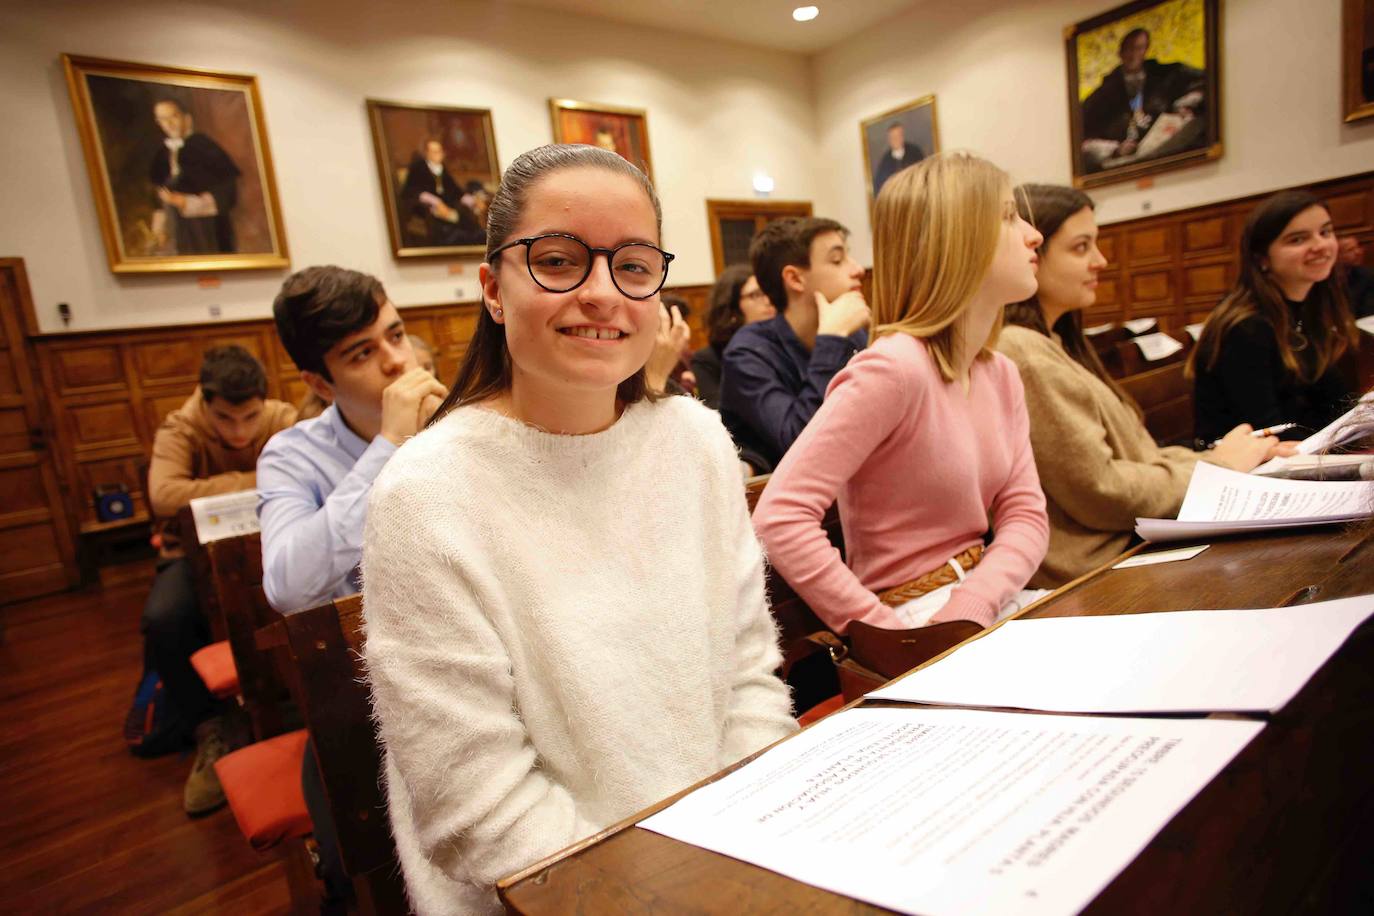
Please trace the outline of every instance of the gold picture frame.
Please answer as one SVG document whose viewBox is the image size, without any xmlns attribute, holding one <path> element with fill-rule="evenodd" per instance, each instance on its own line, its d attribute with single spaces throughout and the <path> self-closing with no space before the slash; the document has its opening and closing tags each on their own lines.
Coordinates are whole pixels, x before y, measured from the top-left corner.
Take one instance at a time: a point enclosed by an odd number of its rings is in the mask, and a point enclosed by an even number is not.
<svg viewBox="0 0 1374 916">
<path fill-rule="evenodd" d="M 290 262 L 258 84 L 255 76 L 62 54 L 62 60 L 110 268 L 116 274 L 273 269 L 287 268 Z"/>
<path fill-rule="evenodd" d="M 1343 0 L 1342 31 L 1342 60 L 1343 120 L 1347 123 L 1374 117 L 1374 0 Z"/>
<path fill-rule="evenodd" d="M 500 170 L 490 109 L 370 99 L 366 102 L 390 239 L 395 257 L 482 257 L 486 251 L 486 208 L 499 186 Z"/>
<path fill-rule="evenodd" d="M 1072 175 L 1075 188 L 1090 188 L 1126 181 L 1219 159 L 1223 155 L 1221 105 L 1221 0 L 1135 0 L 1064 29 L 1068 79 Z M 1135 86 L 1136 95 L 1131 98 L 1127 75 L 1143 72 L 1143 81 Z"/>
<path fill-rule="evenodd" d="M 647 125 L 647 111 L 644 109 L 564 99 L 550 98 L 549 103 L 554 142 L 596 145 L 612 150 L 641 169 L 652 180 L 653 176 Z"/>
<path fill-rule="evenodd" d="M 935 94 L 929 94 L 861 121 L 860 127 L 863 168 L 871 222 L 874 202 L 882 187 L 893 174 L 940 150 L 936 98 Z M 900 159 L 895 158 L 896 143 L 902 144 L 903 154 Z"/>
</svg>

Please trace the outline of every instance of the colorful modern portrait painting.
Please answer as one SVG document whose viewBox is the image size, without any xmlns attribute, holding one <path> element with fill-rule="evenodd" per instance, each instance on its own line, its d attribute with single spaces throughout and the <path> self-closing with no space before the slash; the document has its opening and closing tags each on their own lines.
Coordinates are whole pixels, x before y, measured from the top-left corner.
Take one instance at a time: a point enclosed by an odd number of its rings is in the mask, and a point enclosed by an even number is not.
<svg viewBox="0 0 1374 916">
<path fill-rule="evenodd" d="M 425 104 L 368 100 L 367 104 L 393 252 L 398 258 L 441 255 L 480 256 L 485 253 L 487 208 L 498 186 L 500 173 L 489 109 L 459 108 Z"/>
<path fill-rule="evenodd" d="M 637 166 L 652 178 L 646 115 L 645 110 L 562 99 L 549 99 L 553 129 L 554 142 L 594 145 L 613 151 Z"/>
<path fill-rule="evenodd" d="M 1221 157 L 1219 84 L 1218 0 L 1137 0 L 1066 29 L 1073 173 L 1076 186 L 1089 187 L 1114 183 Z"/>
<path fill-rule="evenodd" d="M 935 95 L 929 95 L 863 121 L 860 126 L 864 161 L 864 170 L 871 205 L 886 182 L 898 172 L 939 151 Z"/>
<path fill-rule="evenodd" d="M 250 76 L 62 55 L 110 267 L 116 273 L 281 268 L 289 263 L 257 82 Z"/>
</svg>

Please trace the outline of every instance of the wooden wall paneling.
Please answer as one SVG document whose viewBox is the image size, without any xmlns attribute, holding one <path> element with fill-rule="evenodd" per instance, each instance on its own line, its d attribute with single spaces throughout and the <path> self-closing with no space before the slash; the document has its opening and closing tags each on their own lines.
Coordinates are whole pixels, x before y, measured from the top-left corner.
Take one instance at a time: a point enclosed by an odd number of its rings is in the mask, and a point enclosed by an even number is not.
<svg viewBox="0 0 1374 916">
<path fill-rule="evenodd" d="M 55 467 L 60 458 L 55 439 L 53 421 L 43 399 L 44 388 L 38 381 L 30 337 L 36 326 L 26 273 L 21 259 L 0 259 L 0 604 L 61 590 L 74 585 L 78 577 L 69 508 Z"/>
<path fill-rule="evenodd" d="M 118 391 L 122 389 L 125 379 L 122 356 L 118 345 L 111 341 L 89 345 L 57 348 L 53 356 L 55 389 L 59 395 L 68 396 L 73 394 Z"/>
</svg>

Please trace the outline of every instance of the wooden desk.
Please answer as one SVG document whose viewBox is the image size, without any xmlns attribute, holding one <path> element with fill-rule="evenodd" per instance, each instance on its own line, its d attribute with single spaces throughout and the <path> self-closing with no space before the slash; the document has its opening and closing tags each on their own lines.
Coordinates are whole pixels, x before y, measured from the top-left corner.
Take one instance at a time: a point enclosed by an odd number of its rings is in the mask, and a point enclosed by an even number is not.
<svg viewBox="0 0 1374 916">
<path fill-rule="evenodd" d="M 1155 837 L 1142 853 L 1087 909 L 1091 913 L 1370 911 L 1374 885 L 1369 864 L 1374 835 L 1374 624 L 1364 624 L 1260 735 Z M 504 881 L 498 887 L 509 912 L 528 914 L 578 912 L 735 913 L 876 913 L 882 910 L 636 827 L 635 823 L 674 800 L 669 799 Z M 1034 607 L 1026 616 L 1039 617 L 1295 604 L 1374 592 L 1374 532 L 1326 528 L 1307 533 L 1218 541 L 1193 560 L 1100 573 Z"/>
</svg>

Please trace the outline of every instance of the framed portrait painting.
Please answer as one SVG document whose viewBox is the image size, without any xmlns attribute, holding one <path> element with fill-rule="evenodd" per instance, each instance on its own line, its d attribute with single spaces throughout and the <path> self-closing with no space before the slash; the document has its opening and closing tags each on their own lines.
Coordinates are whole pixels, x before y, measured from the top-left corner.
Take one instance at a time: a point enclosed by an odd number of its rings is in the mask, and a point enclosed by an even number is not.
<svg viewBox="0 0 1374 916">
<path fill-rule="evenodd" d="M 1220 98 L 1219 0 L 1137 0 L 1065 29 L 1070 116 L 1072 165 L 1075 187 L 1092 187 L 1123 181 L 1219 158 L 1222 154 Z"/>
<path fill-rule="evenodd" d="M 867 187 L 871 215 L 873 202 L 885 183 L 898 172 L 939 151 L 939 146 L 935 95 L 928 95 L 862 121 L 860 126 L 865 183 Z"/>
<path fill-rule="evenodd" d="M 389 232 L 396 257 L 451 256 L 481 256 L 485 253 L 487 208 L 497 188 L 500 176 L 490 110 L 414 103 L 367 100 L 367 104 Z"/>
<path fill-rule="evenodd" d="M 653 179 L 647 128 L 647 114 L 645 110 L 562 99 L 549 99 L 554 142 L 595 145 L 615 152 L 638 167 Z"/>
<path fill-rule="evenodd" d="M 1342 59 L 1343 81 L 1343 115 L 1346 122 L 1374 117 L 1374 0 L 1343 0 L 1343 46 Z"/>
<path fill-rule="evenodd" d="M 110 267 L 116 274 L 278 268 L 287 267 L 289 260 L 257 82 L 254 76 L 63 55 L 62 58 Z"/>
</svg>

